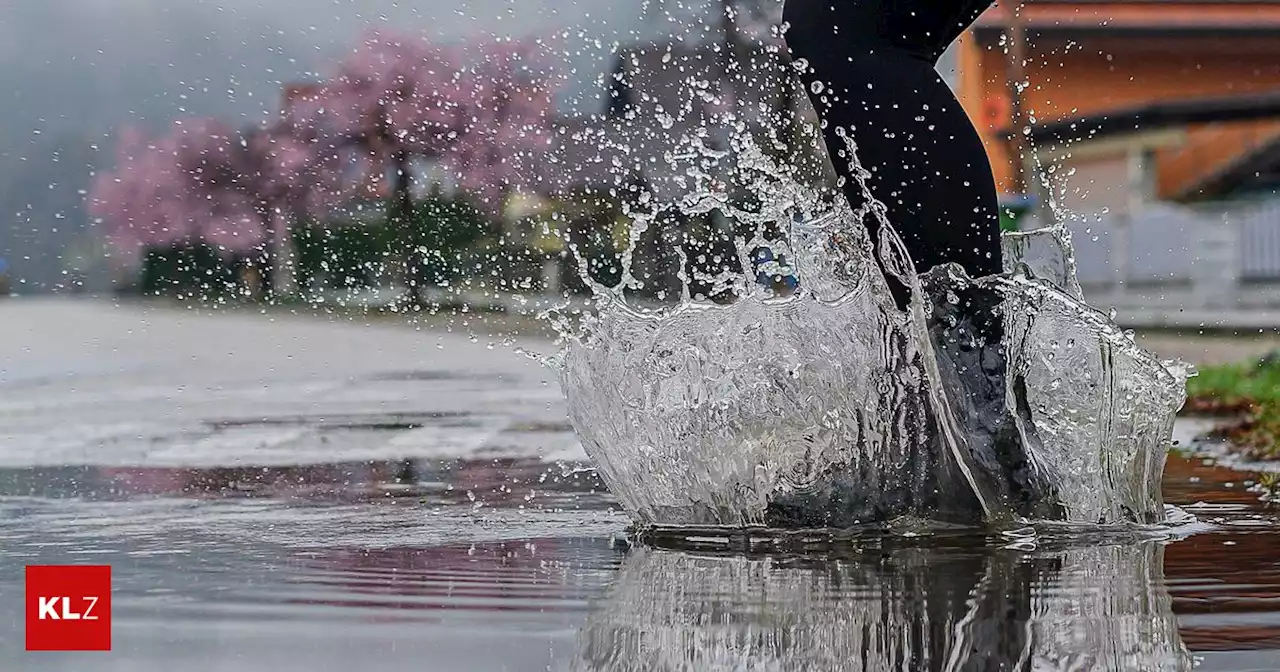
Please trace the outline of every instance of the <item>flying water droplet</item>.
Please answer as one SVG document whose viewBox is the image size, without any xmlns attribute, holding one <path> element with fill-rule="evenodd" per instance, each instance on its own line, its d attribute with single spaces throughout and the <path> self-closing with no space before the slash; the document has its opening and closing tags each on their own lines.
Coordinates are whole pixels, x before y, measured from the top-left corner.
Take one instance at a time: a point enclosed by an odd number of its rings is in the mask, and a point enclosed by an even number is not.
<svg viewBox="0 0 1280 672">
<path fill-rule="evenodd" d="M 598 283 L 581 263 L 583 282 L 593 290 L 594 308 L 572 323 L 558 322 L 565 348 L 555 359 L 573 425 L 602 478 L 639 525 L 709 526 L 844 526 L 899 517 L 996 523 L 1021 519 L 1077 524 L 1135 524 L 1165 519 L 1158 478 L 1175 411 L 1182 403 L 1184 371 L 1160 363 L 1125 337 L 1113 319 L 1083 305 L 1069 239 L 1060 228 L 1005 236 L 1005 274 L 974 280 L 945 265 L 920 275 L 866 184 L 870 176 L 850 140 L 846 157 L 866 202 L 856 208 L 798 179 L 795 172 L 767 156 L 750 137 L 737 135 L 718 148 L 696 139 L 666 155 L 686 191 L 671 202 L 645 194 L 625 211 L 630 222 L 617 285 Z M 999 454 L 1016 456 L 1038 469 L 1015 487 L 1000 465 Z M 658 262 L 640 251 L 666 247 L 674 284 L 647 270 Z M 1003 339 L 987 338 L 974 321 L 987 314 L 1001 314 Z M 902 311 L 889 290 L 887 274 L 910 287 L 914 300 Z M 1022 381 L 1008 396 L 979 397 L 977 390 L 1004 390 L 1005 366 Z M 671 211 L 690 223 L 678 238 L 663 238 Z M 730 173 L 750 199 L 734 200 L 722 177 Z M 712 247 L 696 237 L 715 230 L 734 232 Z M 643 288 L 660 302 L 655 307 L 628 298 Z M 865 221 L 879 221 L 879 245 L 872 245 Z M 1004 361 L 993 374 L 982 367 Z"/>
</svg>

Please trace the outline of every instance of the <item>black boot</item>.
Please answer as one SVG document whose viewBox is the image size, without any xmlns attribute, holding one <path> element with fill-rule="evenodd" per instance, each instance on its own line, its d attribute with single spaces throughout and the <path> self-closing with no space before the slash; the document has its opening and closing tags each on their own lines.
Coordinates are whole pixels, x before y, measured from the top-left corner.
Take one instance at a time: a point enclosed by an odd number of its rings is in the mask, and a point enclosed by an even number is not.
<svg viewBox="0 0 1280 672">
<path fill-rule="evenodd" d="M 997 279 L 970 280 L 951 266 L 941 266 L 921 276 L 924 292 L 932 304 L 929 330 L 944 388 L 967 441 L 972 463 L 981 471 L 974 476 L 984 479 L 992 492 L 1002 499 L 1009 510 L 1028 518 L 1058 518 L 1061 513 L 1051 486 L 1035 471 L 1025 443 L 1035 441 L 1034 435 L 1023 438 L 1019 432 L 1014 412 L 1029 421 L 1022 425 L 1030 429 L 1029 409 L 1025 408 L 1025 382 L 1014 372 L 1014 380 L 1007 381 L 1002 301 Z M 1007 389 L 1013 387 L 1014 399 L 1009 403 Z"/>
</svg>

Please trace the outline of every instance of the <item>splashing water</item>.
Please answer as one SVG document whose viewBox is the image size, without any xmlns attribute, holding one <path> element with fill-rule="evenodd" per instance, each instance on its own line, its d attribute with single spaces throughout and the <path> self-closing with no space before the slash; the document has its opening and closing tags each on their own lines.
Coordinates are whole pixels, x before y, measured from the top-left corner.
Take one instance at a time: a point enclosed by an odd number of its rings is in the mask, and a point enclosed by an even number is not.
<svg viewBox="0 0 1280 672">
<path fill-rule="evenodd" d="M 1057 229 L 1005 237 L 1005 274 L 974 280 L 952 265 L 918 274 L 880 204 L 871 197 L 852 142 L 848 152 L 867 202 L 856 212 L 840 197 L 831 202 L 740 136 L 727 153 L 700 146 L 670 160 L 689 160 L 690 194 L 673 206 L 686 215 L 716 213 L 752 235 L 735 238 L 741 272 L 693 278 L 680 248 L 682 293 L 676 305 L 651 310 L 628 300 L 626 292 L 645 286 L 632 270 L 637 244 L 659 217 L 658 203 L 641 197 L 617 287 L 601 286 L 580 266 L 597 308 L 569 333 L 557 361 L 572 423 L 605 481 L 639 526 L 840 528 L 897 523 L 1020 525 L 1030 521 L 1070 525 L 1160 524 L 1165 517 L 1159 483 L 1175 412 L 1183 404 L 1188 366 L 1155 360 L 1108 318 L 1082 303 L 1067 236 Z M 780 297 L 752 278 L 750 251 L 769 246 L 798 280 L 798 292 Z M 751 207 L 736 205 L 704 166 L 727 161 L 752 194 Z M 702 302 L 691 297 L 690 284 L 705 281 L 732 301 Z M 911 289 L 911 304 L 901 311 L 890 292 L 886 273 Z M 873 246 L 867 221 L 877 222 L 878 244 Z"/>
</svg>

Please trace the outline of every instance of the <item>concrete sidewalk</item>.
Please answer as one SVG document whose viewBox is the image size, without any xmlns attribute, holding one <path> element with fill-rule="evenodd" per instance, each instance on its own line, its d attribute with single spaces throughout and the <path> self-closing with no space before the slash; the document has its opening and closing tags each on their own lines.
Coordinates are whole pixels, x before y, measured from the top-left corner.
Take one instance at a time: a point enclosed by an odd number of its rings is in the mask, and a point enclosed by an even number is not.
<svg viewBox="0 0 1280 672">
<path fill-rule="evenodd" d="M 388 319 L 364 323 L 313 316 L 250 312 L 63 299 L 19 299 L 0 302 L 0 466 L 73 465 L 174 466 L 304 464 L 385 459 L 491 456 L 580 459 L 584 457 L 568 424 L 554 373 L 507 347 L 455 331 L 421 329 Z M 528 341 L 529 349 L 548 350 L 549 342 Z"/>
<path fill-rule="evenodd" d="M 1176 358 L 1197 365 L 1216 365 L 1258 359 L 1272 351 L 1280 351 L 1280 335 L 1273 331 L 1255 335 L 1205 334 L 1201 335 L 1159 331 L 1138 332 L 1137 342 L 1162 358 Z"/>
<path fill-rule="evenodd" d="M 1200 310 L 1177 308 L 1116 308 L 1116 321 L 1123 327 L 1138 330 L 1153 330 L 1162 329 L 1188 331 L 1210 330 L 1216 332 L 1280 332 L 1280 310 L 1261 309 Z M 1105 311 L 1101 303 L 1095 306 Z"/>
</svg>

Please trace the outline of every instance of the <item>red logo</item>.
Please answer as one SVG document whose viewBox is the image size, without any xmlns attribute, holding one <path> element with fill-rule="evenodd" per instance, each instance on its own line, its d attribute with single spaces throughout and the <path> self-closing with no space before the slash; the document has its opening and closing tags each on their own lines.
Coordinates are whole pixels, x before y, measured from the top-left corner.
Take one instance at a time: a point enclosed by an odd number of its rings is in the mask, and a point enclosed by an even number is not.
<svg viewBox="0 0 1280 672">
<path fill-rule="evenodd" d="M 26 650 L 31 651 L 106 651 L 111 649 L 111 566 L 26 566 Z"/>
</svg>

